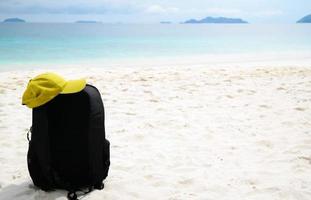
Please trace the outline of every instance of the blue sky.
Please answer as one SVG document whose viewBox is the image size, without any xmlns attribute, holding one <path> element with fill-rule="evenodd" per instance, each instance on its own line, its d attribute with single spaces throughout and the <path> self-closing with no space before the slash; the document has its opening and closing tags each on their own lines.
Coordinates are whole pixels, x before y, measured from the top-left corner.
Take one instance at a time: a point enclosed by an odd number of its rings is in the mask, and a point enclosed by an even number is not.
<svg viewBox="0 0 311 200">
<path fill-rule="evenodd" d="M 304 16 L 311 13 L 311 0 L 214 0 L 152 0 L 82 0 L 0 0 L 0 20 L 11 17 L 20 17 L 32 22 L 70 22 L 78 20 L 96 20 L 106 22 L 139 23 L 157 23 L 160 21 L 182 22 L 190 18 L 202 18 L 208 16 L 214 16 L 237 17 L 242 18 L 252 23 L 292 23 Z"/>
</svg>

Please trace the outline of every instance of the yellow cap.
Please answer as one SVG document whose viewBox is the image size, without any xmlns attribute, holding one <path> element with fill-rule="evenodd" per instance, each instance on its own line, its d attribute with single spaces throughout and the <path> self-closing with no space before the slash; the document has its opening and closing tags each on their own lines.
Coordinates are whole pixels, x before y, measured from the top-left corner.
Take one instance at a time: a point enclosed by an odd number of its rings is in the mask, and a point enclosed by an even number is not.
<svg viewBox="0 0 311 200">
<path fill-rule="evenodd" d="M 24 93 L 22 99 L 22 104 L 30 108 L 34 108 L 42 105 L 46 103 L 51 100 L 59 94 L 64 94 L 75 93 L 80 91 L 84 89 L 86 82 L 84 79 L 76 80 L 71 80 L 67 81 L 60 76 L 54 73 L 43 73 L 30 80 Z"/>
</svg>

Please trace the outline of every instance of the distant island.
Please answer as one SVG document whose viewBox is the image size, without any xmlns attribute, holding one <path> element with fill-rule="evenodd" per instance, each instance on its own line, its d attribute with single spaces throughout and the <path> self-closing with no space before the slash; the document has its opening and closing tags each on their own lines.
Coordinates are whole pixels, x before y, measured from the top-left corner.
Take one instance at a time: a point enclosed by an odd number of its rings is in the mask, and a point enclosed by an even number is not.
<svg viewBox="0 0 311 200">
<path fill-rule="evenodd" d="M 80 20 L 75 22 L 76 23 L 100 23 L 102 22 L 90 20 Z"/>
<path fill-rule="evenodd" d="M 230 24 L 235 23 L 233 24 L 238 23 L 248 23 L 248 22 L 243 20 L 239 18 L 232 18 L 220 17 L 214 18 L 216 17 L 207 17 L 200 20 L 192 19 L 191 19 L 184 22 L 182 23 L 187 24 L 193 24 L 210 23 L 228 23 Z"/>
<path fill-rule="evenodd" d="M 2 22 L 7 23 L 25 23 L 26 21 L 22 19 L 18 18 L 10 18 L 6 19 Z"/>
<path fill-rule="evenodd" d="M 311 23 L 311 14 L 309 15 L 308 15 L 297 21 L 297 23 Z"/>
<path fill-rule="evenodd" d="M 171 24 L 173 22 L 167 21 L 162 21 L 159 23 L 164 24 Z"/>
</svg>

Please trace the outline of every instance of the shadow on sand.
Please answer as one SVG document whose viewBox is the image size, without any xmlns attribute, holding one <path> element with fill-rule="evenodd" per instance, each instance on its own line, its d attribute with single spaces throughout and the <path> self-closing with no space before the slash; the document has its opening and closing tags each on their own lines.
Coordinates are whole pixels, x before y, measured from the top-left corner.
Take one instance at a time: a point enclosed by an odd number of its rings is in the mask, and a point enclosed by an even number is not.
<svg viewBox="0 0 311 200">
<path fill-rule="evenodd" d="M 0 200 L 57 200 L 66 200 L 67 192 L 65 191 L 60 190 L 49 192 L 47 192 L 43 191 L 36 187 L 30 182 L 23 182 L 23 183 L 16 185 L 18 184 L 12 184 L 0 189 Z"/>
</svg>

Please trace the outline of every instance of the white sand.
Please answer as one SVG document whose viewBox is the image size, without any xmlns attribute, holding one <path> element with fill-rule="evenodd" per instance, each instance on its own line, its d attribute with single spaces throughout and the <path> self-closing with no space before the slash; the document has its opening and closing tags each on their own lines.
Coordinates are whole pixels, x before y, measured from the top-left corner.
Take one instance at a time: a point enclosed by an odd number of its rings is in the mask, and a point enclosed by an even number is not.
<svg viewBox="0 0 311 200">
<path fill-rule="evenodd" d="M 111 142 L 111 165 L 109 177 L 105 181 L 105 190 L 95 191 L 83 198 L 93 200 L 156 199 L 181 200 L 188 199 L 217 200 L 311 200 L 311 67 L 260 67 L 255 68 L 239 67 L 219 68 L 197 67 L 193 68 L 175 67 L 176 68 L 144 69 L 80 69 L 73 71 L 60 69 L 55 71 L 67 77 L 84 77 L 101 91 L 106 110 L 106 125 L 107 137 Z M 26 130 L 31 124 L 31 110 L 20 105 L 22 93 L 29 79 L 42 71 L 16 71 L 0 73 L 0 200 L 16 200 L 65 199 L 66 193 L 62 191 L 46 193 L 35 188 L 32 183 L 27 171 L 26 156 L 28 145 L 26 138 Z"/>
</svg>

